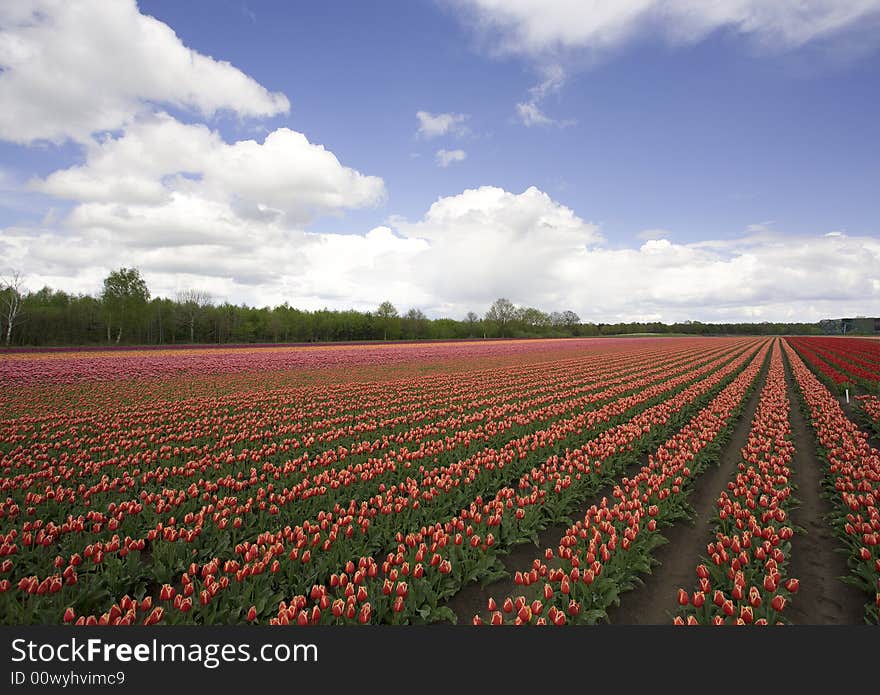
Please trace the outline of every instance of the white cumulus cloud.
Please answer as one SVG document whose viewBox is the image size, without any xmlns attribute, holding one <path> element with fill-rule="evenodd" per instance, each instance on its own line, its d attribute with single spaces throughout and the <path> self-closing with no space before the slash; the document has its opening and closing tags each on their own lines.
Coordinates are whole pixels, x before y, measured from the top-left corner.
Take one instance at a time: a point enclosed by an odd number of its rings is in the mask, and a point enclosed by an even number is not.
<svg viewBox="0 0 880 695">
<path fill-rule="evenodd" d="M 164 104 L 193 111 L 209 117 L 224 109 L 245 117 L 265 117 L 287 112 L 290 106 L 285 95 L 271 92 L 228 62 L 204 55 L 186 46 L 168 25 L 140 12 L 134 0 L 18 0 L 0 4 L 0 131 L 0 138 L 21 144 L 42 140 L 87 142 L 93 133 L 122 129 L 155 104 Z"/>
<path fill-rule="evenodd" d="M 81 203 L 60 228 L 5 228 L 0 236 L 0 255 L 27 274 L 30 286 L 46 284 L 71 291 L 98 292 L 102 278 L 114 266 L 139 264 L 154 294 L 170 296 L 180 287 L 200 287 L 219 299 L 263 305 L 287 302 L 295 306 L 371 309 L 386 298 L 400 307 L 418 306 L 431 315 L 463 316 L 468 310 L 482 312 L 499 296 L 547 310 L 574 310 L 586 321 L 681 320 L 723 321 L 808 320 L 847 315 L 880 315 L 880 238 L 867 236 L 787 234 L 765 231 L 731 239 L 676 244 L 664 233 L 631 248 L 606 245 L 599 228 L 535 187 L 517 193 L 486 186 L 438 199 L 419 220 L 391 219 L 390 224 L 357 234 L 312 233 L 286 224 L 280 217 L 242 217 L 229 202 L 174 189 L 162 204 L 130 204 L 108 209 L 105 203 Z"/>
<path fill-rule="evenodd" d="M 238 217 L 260 220 L 277 219 L 291 225 L 304 224 L 319 215 L 381 203 L 385 194 L 382 178 L 365 175 L 341 164 L 333 153 L 311 142 L 302 134 L 283 127 L 268 134 L 262 143 L 250 139 L 227 144 L 217 132 L 198 124 L 184 124 L 164 113 L 134 122 L 121 136 L 87 144 L 85 164 L 51 173 L 46 179 L 31 182 L 33 190 L 80 202 L 73 219 L 82 225 L 100 218 L 102 226 L 110 225 L 113 219 L 137 214 L 141 207 L 153 217 L 165 208 L 172 210 L 188 198 L 230 207 Z"/>
</svg>

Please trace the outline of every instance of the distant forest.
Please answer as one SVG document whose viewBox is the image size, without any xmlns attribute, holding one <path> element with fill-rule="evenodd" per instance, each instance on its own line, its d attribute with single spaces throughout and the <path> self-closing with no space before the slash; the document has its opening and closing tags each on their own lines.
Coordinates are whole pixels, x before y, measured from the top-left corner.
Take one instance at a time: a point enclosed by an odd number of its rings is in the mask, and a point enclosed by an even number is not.
<svg viewBox="0 0 880 695">
<path fill-rule="evenodd" d="M 270 308 L 213 302 L 209 294 L 198 290 L 181 291 L 174 299 L 153 297 L 137 269 L 121 268 L 107 275 L 100 296 L 76 295 L 46 287 L 38 291 L 24 291 L 20 273 L 4 280 L 0 286 L 0 321 L 3 343 L 10 346 L 140 345 L 395 340 L 493 338 L 578 337 L 645 333 L 701 335 L 730 334 L 821 334 L 819 323 L 704 323 L 696 321 L 668 324 L 658 322 L 584 323 L 573 311 L 547 312 L 531 307 L 516 306 L 506 298 L 499 298 L 482 315 L 470 311 L 464 319 L 443 318 L 429 319 L 417 307 L 401 311 L 389 302 L 384 302 L 373 311 L 337 310 L 303 310 L 284 304 Z"/>
</svg>

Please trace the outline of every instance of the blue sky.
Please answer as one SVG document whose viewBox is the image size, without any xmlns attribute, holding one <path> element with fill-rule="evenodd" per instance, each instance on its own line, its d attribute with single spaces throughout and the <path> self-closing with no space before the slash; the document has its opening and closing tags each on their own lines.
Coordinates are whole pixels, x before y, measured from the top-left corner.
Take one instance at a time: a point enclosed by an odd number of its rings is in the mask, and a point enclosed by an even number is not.
<svg viewBox="0 0 880 695">
<path fill-rule="evenodd" d="M 0 265 L 24 271 L 29 284 L 92 292 L 112 266 L 139 264 L 157 295 L 199 285 L 221 301 L 371 308 L 384 298 L 440 316 L 482 310 L 499 294 L 549 310 L 572 308 L 585 319 L 814 320 L 828 315 L 880 313 L 880 162 L 878 3 L 814 0 L 766 5 L 744 0 L 690 13 L 688 2 L 640 0 L 595 3 L 462 0 L 314 3 L 125 1 L 111 14 L 100 3 L 83 2 L 79 19 L 53 0 L 33 0 L 34 15 L 0 12 L 0 96 L 14 107 L 0 130 Z M 103 43 L 116 36 L 117 75 L 95 64 L 108 54 L 78 56 L 80 84 L 63 104 L 45 84 L 55 78 L 64 93 L 63 48 Z M 241 179 L 223 174 L 248 147 L 278 132 L 302 134 L 308 141 L 263 148 Z M 165 57 L 189 48 L 212 62 L 212 77 L 175 70 Z M 116 151 L 152 142 L 150 176 Z M 430 136 L 419 129 L 418 111 L 455 120 L 447 132 Z M 172 152 L 192 135 L 203 144 L 193 148 L 192 186 L 176 176 L 191 167 Z M 138 44 L 139 27 L 151 16 L 167 27 L 160 40 Z M 34 52 L 27 66 L 11 49 L 23 39 Z M 336 157 L 309 169 L 317 145 Z M 155 155 L 157 136 L 166 138 L 169 152 Z M 119 191 L 110 183 L 131 179 L 131 187 Z M 459 153 L 443 167 L 440 151 Z M 53 57 L 37 49 L 52 42 Z M 85 103 L 96 94 L 107 104 Z"/>
</svg>

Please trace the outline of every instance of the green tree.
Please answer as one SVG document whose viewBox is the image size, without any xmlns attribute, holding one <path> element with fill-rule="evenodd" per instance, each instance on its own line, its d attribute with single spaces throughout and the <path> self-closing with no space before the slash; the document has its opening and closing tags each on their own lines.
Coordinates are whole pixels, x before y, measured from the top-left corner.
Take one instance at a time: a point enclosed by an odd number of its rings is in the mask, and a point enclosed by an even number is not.
<svg viewBox="0 0 880 695">
<path fill-rule="evenodd" d="M 386 300 L 378 308 L 376 313 L 380 320 L 380 324 L 383 330 L 383 339 L 388 341 L 389 333 L 393 336 L 399 322 L 399 318 L 398 311 L 391 302 Z"/>
<path fill-rule="evenodd" d="M 485 320 L 496 327 L 499 336 L 503 337 L 507 337 L 510 331 L 511 325 L 515 320 L 517 316 L 517 308 L 508 298 L 498 298 L 491 306 L 485 316 Z"/>
<path fill-rule="evenodd" d="M 101 298 L 107 312 L 107 332 L 108 342 L 111 338 L 111 328 L 113 321 L 117 322 L 118 330 L 115 342 L 119 344 L 122 338 L 124 328 L 133 321 L 146 305 L 150 297 L 150 292 L 138 269 L 122 267 L 118 270 L 112 271 L 104 281 Z"/>
<path fill-rule="evenodd" d="M 419 339 L 426 338 L 428 331 L 428 319 L 422 311 L 412 307 L 404 316 L 401 322 L 403 329 L 404 337 L 408 338 Z"/>
</svg>

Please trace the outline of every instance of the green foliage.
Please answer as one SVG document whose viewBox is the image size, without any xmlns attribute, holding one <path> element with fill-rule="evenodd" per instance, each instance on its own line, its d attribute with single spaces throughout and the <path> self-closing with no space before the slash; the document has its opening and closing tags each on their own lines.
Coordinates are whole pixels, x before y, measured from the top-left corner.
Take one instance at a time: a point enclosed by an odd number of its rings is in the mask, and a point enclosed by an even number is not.
<svg viewBox="0 0 880 695">
<path fill-rule="evenodd" d="M 802 334 L 818 332 L 818 324 L 707 324 L 696 322 L 669 325 L 658 323 L 601 324 L 584 323 L 571 311 L 546 313 L 534 308 L 519 308 L 508 300 L 497 300 L 483 318 L 471 311 L 463 320 L 444 318 L 429 319 L 419 308 L 411 308 L 401 316 L 392 303 L 384 302 L 375 312 L 321 309 L 308 312 L 285 303 L 275 307 L 253 307 L 228 303 L 212 304 L 206 294 L 190 291 L 175 298 L 150 298 L 150 292 L 137 270 L 124 268 L 109 274 L 100 297 L 77 295 L 46 287 L 23 295 L 21 311 L 26 318 L 12 332 L 12 345 L 96 345 L 109 343 L 153 345 L 196 343 L 294 343 L 336 341 L 479 339 L 486 338 L 551 338 L 632 335 Z"/>
</svg>

